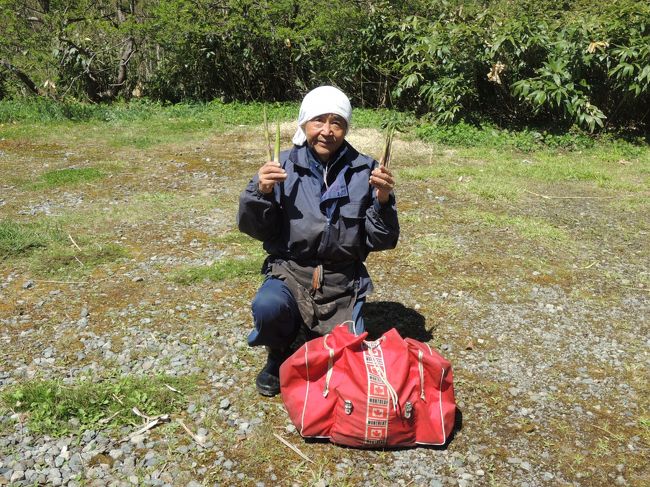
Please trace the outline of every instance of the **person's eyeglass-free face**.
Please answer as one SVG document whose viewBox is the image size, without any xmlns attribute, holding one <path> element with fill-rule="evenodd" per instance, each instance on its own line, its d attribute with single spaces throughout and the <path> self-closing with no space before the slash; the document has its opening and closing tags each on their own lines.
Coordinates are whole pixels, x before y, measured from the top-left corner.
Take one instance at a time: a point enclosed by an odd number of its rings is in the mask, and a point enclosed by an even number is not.
<svg viewBox="0 0 650 487">
<path fill-rule="evenodd" d="M 335 114 L 324 114 L 307 121 L 303 129 L 306 136 L 308 146 L 314 151 L 321 162 L 326 162 L 330 160 L 334 153 L 339 149 L 343 142 L 347 131 L 347 121 L 342 117 Z"/>
</svg>

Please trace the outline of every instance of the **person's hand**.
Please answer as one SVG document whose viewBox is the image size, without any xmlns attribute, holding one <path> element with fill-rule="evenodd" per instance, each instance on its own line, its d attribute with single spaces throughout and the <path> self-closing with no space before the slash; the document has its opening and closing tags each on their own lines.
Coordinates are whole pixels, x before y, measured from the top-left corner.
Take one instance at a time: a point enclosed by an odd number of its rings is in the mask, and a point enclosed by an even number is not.
<svg viewBox="0 0 650 487">
<path fill-rule="evenodd" d="M 267 194 L 272 193 L 275 183 L 284 181 L 287 177 L 286 171 L 282 168 L 278 162 L 270 161 L 266 163 L 259 169 L 258 174 L 259 181 L 258 185 L 260 192 Z"/>
<path fill-rule="evenodd" d="M 376 196 L 380 203 L 384 204 L 388 202 L 390 194 L 393 191 L 395 182 L 392 174 L 390 170 L 383 166 L 379 166 L 373 170 L 370 177 L 369 182 L 376 190 Z"/>
</svg>

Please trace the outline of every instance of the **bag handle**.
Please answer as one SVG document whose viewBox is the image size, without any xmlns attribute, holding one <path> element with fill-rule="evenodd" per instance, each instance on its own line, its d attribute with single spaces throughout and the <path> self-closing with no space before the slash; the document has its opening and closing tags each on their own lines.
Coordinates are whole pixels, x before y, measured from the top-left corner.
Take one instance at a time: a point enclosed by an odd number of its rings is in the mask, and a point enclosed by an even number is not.
<svg viewBox="0 0 650 487">
<path fill-rule="evenodd" d="M 334 351 L 327 343 L 327 339 L 330 335 L 329 333 L 324 336 L 323 341 L 323 346 L 327 349 L 329 353 L 328 362 L 328 367 L 326 375 L 325 384 L 323 392 L 323 397 L 327 397 L 329 393 L 329 385 L 331 377 L 333 373 Z"/>
</svg>

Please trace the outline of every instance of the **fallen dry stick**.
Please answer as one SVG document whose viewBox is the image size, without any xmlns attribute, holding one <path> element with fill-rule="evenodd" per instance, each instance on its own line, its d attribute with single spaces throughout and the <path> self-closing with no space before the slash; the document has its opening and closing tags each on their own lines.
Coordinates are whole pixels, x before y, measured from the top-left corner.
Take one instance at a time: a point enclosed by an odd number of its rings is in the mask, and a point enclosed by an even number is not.
<svg viewBox="0 0 650 487">
<path fill-rule="evenodd" d="M 604 197 L 594 196 L 556 196 L 540 194 L 526 189 L 523 190 L 526 192 L 545 199 L 612 199 L 615 197 L 608 197 L 602 196 Z"/>
<path fill-rule="evenodd" d="M 173 392 L 180 394 L 182 394 L 181 391 L 178 390 L 167 384 L 164 384 L 165 387 Z"/>
<path fill-rule="evenodd" d="M 107 424 L 113 419 L 121 412 L 119 411 L 118 411 L 114 413 L 114 414 L 107 418 L 100 419 L 99 422 L 101 424 Z"/>
<path fill-rule="evenodd" d="M 307 461 L 311 463 L 315 463 L 314 461 L 309 458 L 296 447 L 283 438 L 279 435 L 275 433 L 273 433 L 274 436 L 284 444 L 291 449 L 296 453 L 302 458 Z"/>
<path fill-rule="evenodd" d="M 71 241 L 76 248 L 80 251 L 82 250 L 78 245 L 70 234 L 68 234 L 68 236 Z"/>
<path fill-rule="evenodd" d="M 157 417 L 151 417 L 141 412 L 138 408 L 134 406 L 132 409 L 132 412 L 138 416 L 146 420 L 147 421 L 151 421 Z"/>
<path fill-rule="evenodd" d="M 176 420 L 181 426 L 197 444 L 203 448 L 205 448 L 204 441 L 201 437 L 198 436 L 189 429 L 182 420 L 177 418 Z"/>
<path fill-rule="evenodd" d="M 153 420 L 149 422 L 144 426 L 140 429 L 132 433 L 125 438 L 120 441 L 122 443 L 131 440 L 132 438 L 142 434 L 151 429 L 159 425 L 160 424 L 165 423 L 170 421 L 170 417 L 167 413 L 154 418 Z"/>
</svg>

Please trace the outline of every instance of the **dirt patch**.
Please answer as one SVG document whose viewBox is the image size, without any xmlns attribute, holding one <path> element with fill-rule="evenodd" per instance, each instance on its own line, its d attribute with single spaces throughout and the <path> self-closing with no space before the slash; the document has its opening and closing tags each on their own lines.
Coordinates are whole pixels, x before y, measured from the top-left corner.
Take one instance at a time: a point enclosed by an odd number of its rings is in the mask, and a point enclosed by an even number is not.
<svg viewBox="0 0 650 487">
<path fill-rule="evenodd" d="M 648 315 L 650 300 L 647 200 L 637 185 L 646 181 L 650 150 L 622 170 L 595 152 L 581 156 L 609 178 L 603 187 L 588 179 L 543 181 L 541 168 L 527 180 L 518 169 L 501 172 L 498 187 L 481 175 L 505 159 L 496 151 L 441 147 L 405 139 L 396 141 L 394 164 L 402 232 L 397 249 L 370 256 L 367 264 L 377 290 L 368 303 L 368 330 L 376 336 L 393 326 L 406 335 L 428 341 L 452 361 L 462 422 L 447 448 L 388 451 L 356 451 L 316 442 L 304 442 L 289 423 L 280 400 L 259 398 L 252 382 L 263 361 L 263 351 L 246 347 L 251 300 L 259 283 L 258 277 L 240 276 L 224 281 L 179 285 L 170 278 L 176 271 L 236 258 L 260 258 L 258 245 L 235 235 L 238 194 L 265 158 L 261 128 L 240 127 L 227 134 L 206 133 L 202 139 L 141 149 L 111 146 L 110 135 L 82 142 L 72 134 L 62 135 L 56 144 L 39 140 L 2 140 L 0 220 L 53 223 L 81 246 L 110 243 L 125 249 L 121 258 L 65 273 L 38 274 L 31 251 L 0 261 L 0 392 L 39 377 L 73 381 L 87 376 L 99 381 L 122 375 L 197 376 L 202 385 L 186 410 L 176 412 L 193 431 L 205 435 L 208 447 L 202 449 L 176 422 L 121 447 L 117 440 L 134 429 L 108 433 L 79 431 L 79 462 L 62 452 L 47 453 L 59 440 L 31 436 L 10 410 L 0 413 L 0 477 L 21 468 L 35 472 L 26 482 L 37 483 L 46 466 L 60 462 L 62 475 L 82 475 L 84 479 L 139 479 L 170 484 L 226 482 L 235 485 L 512 485 L 643 485 L 648 475 L 649 422 L 648 353 Z M 104 169 L 105 177 L 71 187 L 26 188 L 24 183 L 42 172 L 45 164 L 54 169 L 80 164 Z M 350 140 L 361 150 L 376 155 L 382 142 L 378 130 L 352 130 Z M 305 463 L 272 436 L 277 431 L 315 461 Z M 508 153 L 507 158 L 545 164 L 546 155 Z M 15 458 L 18 451 L 30 451 L 34 461 L 28 466 Z M 285 146 L 294 132 L 293 122 L 281 125 Z M 510 185 L 521 188 L 511 198 L 498 188 Z M 94 455 L 82 457 L 84 447 Z"/>
</svg>

